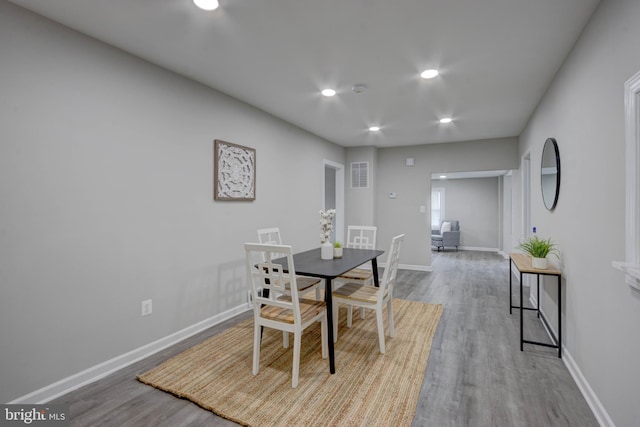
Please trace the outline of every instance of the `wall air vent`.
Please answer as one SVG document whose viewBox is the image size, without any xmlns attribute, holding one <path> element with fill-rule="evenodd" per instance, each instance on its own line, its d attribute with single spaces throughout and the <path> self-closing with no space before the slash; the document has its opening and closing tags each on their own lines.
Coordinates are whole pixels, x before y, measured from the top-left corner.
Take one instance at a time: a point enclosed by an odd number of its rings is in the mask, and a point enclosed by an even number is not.
<svg viewBox="0 0 640 427">
<path fill-rule="evenodd" d="M 351 165 L 351 188 L 368 188 L 369 180 L 369 162 L 352 162 Z"/>
</svg>

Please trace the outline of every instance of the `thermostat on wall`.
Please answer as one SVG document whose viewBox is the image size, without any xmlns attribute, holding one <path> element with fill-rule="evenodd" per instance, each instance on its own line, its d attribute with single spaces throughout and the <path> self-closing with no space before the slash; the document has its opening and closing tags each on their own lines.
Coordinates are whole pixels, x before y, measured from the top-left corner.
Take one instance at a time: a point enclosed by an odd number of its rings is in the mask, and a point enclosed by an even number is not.
<svg viewBox="0 0 640 427">
<path fill-rule="evenodd" d="M 396 199 L 397 197 L 396 193 L 394 192 L 390 192 L 389 194 L 389 198 L 392 199 Z"/>
</svg>

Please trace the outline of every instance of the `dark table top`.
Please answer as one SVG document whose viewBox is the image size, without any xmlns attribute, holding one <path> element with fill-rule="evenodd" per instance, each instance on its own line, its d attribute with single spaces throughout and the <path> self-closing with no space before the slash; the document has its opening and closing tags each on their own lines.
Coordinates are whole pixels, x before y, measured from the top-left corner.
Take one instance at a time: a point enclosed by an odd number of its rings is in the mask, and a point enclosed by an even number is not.
<svg viewBox="0 0 640 427">
<path fill-rule="evenodd" d="M 332 279 L 341 275 L 348 271 L 376 258 L 385 252 L 381 250 L 376 250 L 343 248 L 343 258 L 336 258 L 329 260 L 321 260 L 321 248 L 317 248 L 303 252 L 294 254 L 293 258 L 296 274 L 327 279 Z M 280 258 L 273 261 L 282 265 L 287 269 L 288 265 L 286 258 Z"/>
</svg>

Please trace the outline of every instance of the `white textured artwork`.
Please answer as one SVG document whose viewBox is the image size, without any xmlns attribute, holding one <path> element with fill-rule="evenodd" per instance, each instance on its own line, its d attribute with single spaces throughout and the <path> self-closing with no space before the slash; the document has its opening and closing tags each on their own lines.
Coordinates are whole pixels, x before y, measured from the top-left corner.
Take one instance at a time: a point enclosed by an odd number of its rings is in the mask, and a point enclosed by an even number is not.
<svg viewBox="0 0 640 427">
<path fill-rule="evenodd" d="M 214 175 L 214 200 L 233 200 L 240 201 L 255 200 L 255 183 L 256 161 L 256 153 L 254 149 L 249 148 L 219 140 L 215 140 L 214 149 L 214 162 L 215 166 Z"/>
</svg>

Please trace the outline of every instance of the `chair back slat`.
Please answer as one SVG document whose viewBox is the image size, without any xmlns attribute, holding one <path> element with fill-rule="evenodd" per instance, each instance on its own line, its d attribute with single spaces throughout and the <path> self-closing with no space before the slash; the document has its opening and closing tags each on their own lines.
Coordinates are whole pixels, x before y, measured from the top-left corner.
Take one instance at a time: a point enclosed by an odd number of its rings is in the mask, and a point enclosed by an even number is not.
<svg viewBox="0 0 640 427">
<path fill-rule="evenodd" d="M 382 299 L 389 294 L 392 296 L 396 280 L 397 271 L 399 263 L 401 246 L 405 235 L 401 234 L 394 237 L 392 240 L 387 259 L 386 266 L 384 270 L 382 281 L 380 283 L 380 290 L 377 298 Z"/>
<path fill-rule="evenodd" d="M 266 306 L 273 306 L 291 310 L 295 322 L 300 324 L 301 320 L 297 286 L 291 246 L 250 243 L 246 243 L 245 247 L 247 267 L 247 276 L 254 303 L 254 311 L 256 316 L 261 317 L 262 309 Z M 287 258 L 288 271 L 285 273 L 281 264 L 272 261 L 283 256 Z M 262 262 L 254 262 L 258 258 L 262 258 Z M 283 298 L 286 293 L 287 297 Z"/>
<path fill-rule="evenodd" d="M 258 229 L 257 231 L 259 243 L 263 244 L 272 245 L 282 245 L 281 235 L 279 227 L 273 227 L 269 228 Z M 276 254 L 275 258 L 285 257 L 285 254 Z"/>
<path fill-rule="evenodd" d="M 348 226 L 347 241 L 346 248 L 367 249 L 376 249 L 376 241 L 377 227 L 373 226 L 352 226 Z"/>
<path fill-rule="evenodd" d="M 282 245 L 280 230 L 278 227 L 274 227 L 270 228 L 258 229 L 257 232 L 260 244 Z"/>
</svg>

